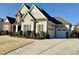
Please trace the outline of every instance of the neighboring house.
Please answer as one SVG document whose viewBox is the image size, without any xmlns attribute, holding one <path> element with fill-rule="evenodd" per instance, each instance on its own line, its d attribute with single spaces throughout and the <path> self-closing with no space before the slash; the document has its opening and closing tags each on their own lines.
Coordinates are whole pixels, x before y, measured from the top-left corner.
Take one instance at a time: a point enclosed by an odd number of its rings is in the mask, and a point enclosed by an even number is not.
<svg viewBox="0 0 79 59">
<path fill-rule="evenodd" d="M 16 20 L 14 24 L 13 24 L 14 29 L 15 28 L 15 30 L 13 29 L 13 31 L 18 32 L 20 30 L 23 32 L 30 31 L 34 31 L 35 33 L 42 32 L 42 31 L 49 34 L 50 38 L 52 38 L 59 37 L 57 38 L 61 37 L 59 38 L 64 38 L 68 36 L 69 36 L 69 32 L 70 30 L 71 24 L 66 21 L 60 17 L 52 17 L 42 9 L 41 9 L 35 5 L 33 4 L 31 8 L 25 4 L 22 4 L 22 5 L 18 11 L 17 10 L 16 16 Z"/>
<path fill-rule="evenodd" d="M 2 22 L 2 18 L 0 21 L 0 32 L 4 30 L 1 29 L 3 29 Z"/>
<path fill-rule="evenodd" d="M 72 31 L 73 31 L 76 25 L 72 25 L 71 30 Z"/>
<path fill-rule="evenodd" d="M 79 33 L 79 24 L 75 25 L 73 29 L 76 29 Z"/>
<path fill-rule="evenodd" d="M 6 32 L 10 32 L 11 30 L 11 25 L 15 22 L 15 18 L 7 16 L 3 19 L 2 19 L 1 23 L 2 21 L 2 28 L 3 26 L 2 30 L 5 32 L 6 30 Z"/>
</svg>

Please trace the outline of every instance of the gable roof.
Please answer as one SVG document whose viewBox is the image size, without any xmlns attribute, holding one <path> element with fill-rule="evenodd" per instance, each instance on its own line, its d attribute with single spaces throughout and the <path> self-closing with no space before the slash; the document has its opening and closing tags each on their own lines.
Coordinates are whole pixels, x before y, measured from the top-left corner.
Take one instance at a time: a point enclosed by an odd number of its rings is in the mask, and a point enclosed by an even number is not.
<svg viewBox="0 0 79 59">
<path fill-rule="evenodd" d="M 55 17 L 51 17 L 45 10 L 41 9 L 37 6 L 34 4 L 33 5 L 38 9 L 39 9 L 40 12 L 50 21 L 56 24 L 69 24 L 69 23 L 60 17 L 61 18 Z M 35 19 L 31 14 L 29 11 L 28 13 L 33 17 L 31 18 Z M 31 11 L 32 6 L 30 9 Z M 26 12 L 25 16 L 27 14 Z"/>
<path fill-rule="evenodd" d="M 20 10 L 24 7 L 22 6 L 26 6 L 29 10 L 30 8 L 30 6 L 29 6 L 24 3 L 23 3 L 20 7 L 18 11 L 17 10 L 16 15 L 19 11 L 21 14 Z"/>
<path fill-rule="evenodd" d="M 35 20 L 36 20 L 32 15 L 30 12 L 27 12 L 22 18 L 21 20 L 23 21 L 23 20 L 26 16 L 28 14 Z"/>
<path fill-rule="evenodd" d="M 51 17 L 53 18 L 51 20 L 56 24 L 63 24 L 54 18 L 56 17 Z"/>
<path fill-rule="evenodd" d="M 10 23 L 11 24 L 13 24 L 15 22 L 15 18 L 7 16 L 6 17 Z M 1 22 L 2 22 L 6 19 L 2 19 Z"/>
<path fill-rule="evenodd" d="M 29 9 L 30 9 L 30 6 L 29 6 L 24 3 L 25 6 Z"/>
<path fill-rule="evenodd" d="M 45 11 L 34 4 L 32 5 L 35 6 L 46 18 L 49 19 L 51 18 L 51 16 L 45 12 Z M 31 7 L 31 9 L 32 9 L 32 8 Z"/>
<path fill-rule="evenodd" d="M 63 24 L 71 24 L 59 16 L 56 17 L 54 17 L 55 19 Z"/>
<path fill-rule="evenodd" d="M 50 16 L 45 10 L 41 9 L 37 6 L 35 5 L 42 13 L 48 20 L 56 24 L 62 24 L 62 23 L 58 21 L 53 17 Z"/>
</svg>

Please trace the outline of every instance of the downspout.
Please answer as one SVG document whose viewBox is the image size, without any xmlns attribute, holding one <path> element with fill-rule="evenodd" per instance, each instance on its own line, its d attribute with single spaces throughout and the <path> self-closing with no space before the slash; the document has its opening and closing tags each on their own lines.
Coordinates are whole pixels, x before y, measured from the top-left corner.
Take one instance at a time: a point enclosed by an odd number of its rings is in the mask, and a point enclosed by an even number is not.
<svg viewBox="0 0 79 59">
<path fill-rule="evenodd" d="M 47 22 L 47 27 L 46 36 L 46 40 L 47 38 L 48 33 L 49 35 L 48 30 L 48 19 Z"/>
<path fill-rule="evenodd" d="M 36 20 L 34 20 L 34 35 L 36 39 Z"/>
<path fill-rule="evenodd" d="M 55 25 L 55 39 L 56 37 L 56 23 Z"/>
<path fill-rule="evenodd" d="M 69 25 L 69 37 L 70 39 L 70 34 L 72 25 L 70 23 Z"/>
<path fill-rule="evenodd" d="M 47 23 L 47 29 L 46 33 L 48 33 L 48 20 Z"/>
</svg>

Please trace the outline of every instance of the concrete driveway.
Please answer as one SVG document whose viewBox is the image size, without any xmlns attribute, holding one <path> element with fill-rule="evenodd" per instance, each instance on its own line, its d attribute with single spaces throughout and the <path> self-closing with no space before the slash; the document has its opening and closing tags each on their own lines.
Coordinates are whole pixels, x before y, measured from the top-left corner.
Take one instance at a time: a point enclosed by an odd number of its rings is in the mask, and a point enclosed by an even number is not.
<svg viewBox="0 0 79 59">
<path fill-rule="evenodd" d="M 37 55 L 41 54 L 55 46 L 64 42 L 66 40 L 52 40 L 48 39 L 50 40 L 34 40 L 34 43 L 32 43 L 23 47 L 16 50 L 7 54 L 11 55 Z"/>
<path fill-rule="evenodd" d="M 33 39 L 34 43 L 32 43 L 23 47 L 9 53 L 6 55 L 64 55 L 62 54 L 67 55 L 69 55 L 76 54 L 74 55 L 79 54 L 79 40 L 77 39 L 72 39 L 74 40 L 70 39 L 50 39 L 48 40 L 34 40 Z"/>
</svg>

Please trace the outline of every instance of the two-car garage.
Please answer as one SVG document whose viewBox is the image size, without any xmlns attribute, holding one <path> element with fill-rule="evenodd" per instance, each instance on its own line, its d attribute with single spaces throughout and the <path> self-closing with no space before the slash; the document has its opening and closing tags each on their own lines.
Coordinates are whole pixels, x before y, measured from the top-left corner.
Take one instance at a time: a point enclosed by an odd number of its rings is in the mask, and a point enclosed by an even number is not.
<svg viewBox="0 0 79 59">
<path fill-rule="evenodd" d="M 55 32 L 55 29 L 54 29 L 48 31 L 50 36 L 50 38 L 67 38 L 68 34 L 68 30 L 65 28 L 57 28 Z"/>
<path fill-rule="evenodd" d="M 60 28 L 56 29 L 56 38 L 66 38 L 68 34 L 67 33 L 67 29 L 63 28 Z"/>
</svg>

